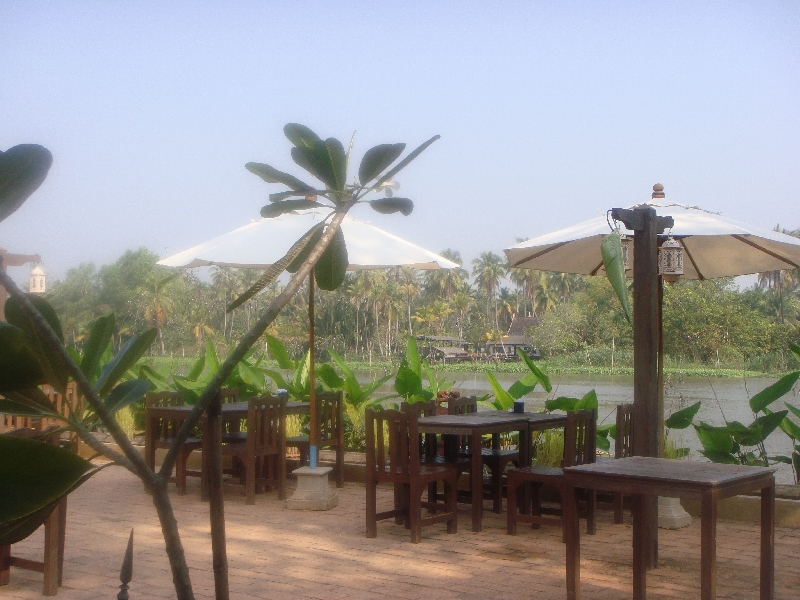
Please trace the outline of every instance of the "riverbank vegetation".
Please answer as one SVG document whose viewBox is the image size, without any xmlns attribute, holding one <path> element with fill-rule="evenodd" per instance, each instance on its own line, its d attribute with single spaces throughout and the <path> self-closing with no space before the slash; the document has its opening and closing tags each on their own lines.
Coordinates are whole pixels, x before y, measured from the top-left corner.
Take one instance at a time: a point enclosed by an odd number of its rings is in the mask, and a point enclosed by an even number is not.
<svg viewBox="0 0 800 600">
<path fill-rule="evenodd" d="M 329 359 L 327 349 L 333 349 L 357 369 L 390 370 L 400 364 L 408 335 L 449 336 L 466 340 L 474 350 L 489 342 L 501 340 L 515 317 L 532 317 L 527 333 L 551 372 L 596 373 L 632 373 L 632 331 L 606 278 L 508 269 L 499 255 L 485 251 L 467 268 L 420 273 L 407 268 L 349 274 L 338 290 L 317 294 L 315 321 L 320 358 Z M 99 317 L 114 312 L 117 316 L 116 347 L 137 332 L 153 327 L 159 332 L 151 357 L 194 358 L 210 338 L 222 356 L 241 338 L 283 287 L 276 283 L 229 314 L 224 308 L 259 278 L 260 271 L 228 268 L 178 272 L 156 265 L 158 256 L 142 248 L 128 251 L 114 263 L 100 267 L 85 263 L 69 271 L 63 281 L 54 283 L 47 297 L 61 316 L 67 341 L 79 348 L 87 338 L 89 325 Z M 800 279 L 796 270 L 762 274 L 755 285 L 741 291 L 732 280 L 682 281 L 664 287 L 664 329 L 665 366 L 668 372 L 707 376 L 773 373 L 796 367 L 787 343 L 800 339 Z M 300 290 L 269 330 L 286 344 L 293 356 L 302 356 L 308 344 L 307 291 Z M 522 364 L 470 361 L 445 367 L 454 371 L 523 372 Z M 448 248 L 441 254 L 461 264 L 460 252 Z M 800 230 L 787 232 L 800 237 Z"/>
</svg>

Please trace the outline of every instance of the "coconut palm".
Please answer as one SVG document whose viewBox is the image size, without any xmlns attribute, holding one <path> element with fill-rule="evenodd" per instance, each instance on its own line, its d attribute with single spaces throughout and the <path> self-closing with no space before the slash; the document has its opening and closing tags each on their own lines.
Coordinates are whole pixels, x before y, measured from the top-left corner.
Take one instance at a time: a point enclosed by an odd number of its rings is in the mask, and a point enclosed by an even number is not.
<svg viewBox="0 0 800 600">
<path fill-rule="evenodd" d="M 498 255 L 492 252 L 481 252 L 478 258 L 472 260 L 473 272 L 477 287 L 485 292 L 487 296 L 487 305 L 486 310 L 487 322 L 490 318 L 490 309 L 492 302 L 495 306 L 495 330 L 499 329 L 499 325 L 497 321 L 497 310 L 496 297 L 498 285 L 501 278 L 507 275 L 508 268 L 504 260 Z"/>
</svg>

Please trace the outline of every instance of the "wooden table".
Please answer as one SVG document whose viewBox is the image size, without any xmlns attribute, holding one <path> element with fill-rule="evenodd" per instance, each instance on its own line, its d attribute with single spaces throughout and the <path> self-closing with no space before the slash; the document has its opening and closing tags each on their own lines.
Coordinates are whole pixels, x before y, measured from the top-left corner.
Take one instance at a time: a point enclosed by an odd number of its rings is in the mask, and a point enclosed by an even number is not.
<svg viewBox="0 0 800 600">
<path fill-rule="evenodd" d="M 420 433 L 434 433 L 443 435 L 470 436 L 470 448 L 482 448 L 481 439 L 484 434 L 506 433 L 516 431 L 520 432 L 520 459 L 523 464 L 529 464 L 531 459 L 530 452 L 531 448 L 530 435 L 532 431 L 564 426 L 566 415 L 546 413 L 509 413 L 501 411 L 484 411 L 463 415 L 442 415 L 421 417 L 418 422 Z M 473 451 L 471 455 L 471 479 L 472 531 L 481 532 L 483 508 L 483 469 L 481 453 Z"/>
<path fill-rule="evenodd" d="M 568 521 L 566 545 L 567 600 L 580 600 L 580 545 L 575 488 L 599 489 L 632 494 L 633 504 L 633 600 L 643 600 L 646 596 L 646 575 L 644 525 L 641 513 L 642 500 L 647 496 L 684 497 L 699 499 L 701 503 L 701 600 L 710 600 L 716 597 L 716 534 L 717 504 L 720 499 L 759 490 L 761 494 L 761 533 L 760 600 L 771 600 L 774 596 L 774 572 L 775 468 L 757 467 L 639 457 L 621 459 L 564 468 L 570 490 L 564 503 Z"/>
</svg>

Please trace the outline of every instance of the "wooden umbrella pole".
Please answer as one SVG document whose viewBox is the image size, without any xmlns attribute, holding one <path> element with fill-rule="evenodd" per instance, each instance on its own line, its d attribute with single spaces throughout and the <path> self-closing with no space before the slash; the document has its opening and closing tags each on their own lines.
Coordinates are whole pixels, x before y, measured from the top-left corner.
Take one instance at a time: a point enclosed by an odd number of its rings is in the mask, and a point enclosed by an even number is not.
<svg viewBox="0 0 800 600">
<path fill-rule="evenodd" d="M 312 268 L 309 274 L 309 320 L 310 338 L 309 353 L 310 357 L 309 364 L 309 384 L 310 388 L 309 395 L 309 466 L 314 470 L 317 466 L 317 454 L 319 433 L 317 408 L 315 394 L 315 338 L 314 315 L 314 288 L 315 290 L 314 268 Z"/>
</svg>

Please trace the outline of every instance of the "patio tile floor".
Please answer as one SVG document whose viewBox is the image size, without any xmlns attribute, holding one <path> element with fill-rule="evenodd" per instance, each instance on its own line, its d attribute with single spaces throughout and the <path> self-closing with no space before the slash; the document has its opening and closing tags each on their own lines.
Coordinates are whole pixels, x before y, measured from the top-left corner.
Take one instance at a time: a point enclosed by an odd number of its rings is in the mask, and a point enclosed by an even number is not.
<svg viewBox="0 0 800 600">
<path fill-rule="evenodd" d="M 388 521 L 379 524 L 377 539 L 365 538 L 365 494 L 363 484 L 348 483 L 339 491 L 340 505 L 327 512 L 285 511 L 274 493 L 257 496 L 255 506 L 245 506 L 243 496 L 228 494 L 225 505 L 231 597 L 236 599 L 279 598 L 316 599 L 449 598 L 480 599 L 499 595 L 523 598 L 565 598 L 565 549 L 558 529 L 531 530 L 523 527 L 515 538 L 505 534 L 505 516 L 486 511 L 482 533 L 471 533 L 468 506 L 460 507 L 458 534 L 446 535 L 443 524 L 423 529 L 423 543 L 412 546 L 406 530 Z M 152 501 L 135 477 L 121 468 L 109 468 L 101 472 L 69 497 L 64 585 L 56 596 L 62 600 L 117 597 L 119 571 L 130 529 L 134 527 L 134 575 L 130 591 L 131 599 L 175 597 L 166 555 Z M 631 529 L 629 515 L 624 525 L 613 525 L 610 512 L 600 512 L 597 536 L 582 536 L 582 598 L 616 600 L 631 597 Z M 660 530 L 660 567 L 648 574 L 648 598 L 681 599 L 699 597 L 699 520 L 679 531 Z M 718 597 L 742 599 L 758 597 L 758 526 L 720 521 L 718 527 Z M 171 495 L 197 598 L 214 598 L 207 504 L 199 502 L 199 481 L 190 479 L 188 496 Z M 776 527 L 776 599 L 795 600 L 800 583 L 800 529 Z M 0 599 L 41 598 L 42 574 L 11 568 L 11 585 L 0 587 Z M 12 548 L 15 555 L 36 559 L 42 556 L 43 535 L 39 532 Z M 391 504 L 391 489 L 380 490 L 379 507 Z"/>
</svg>

